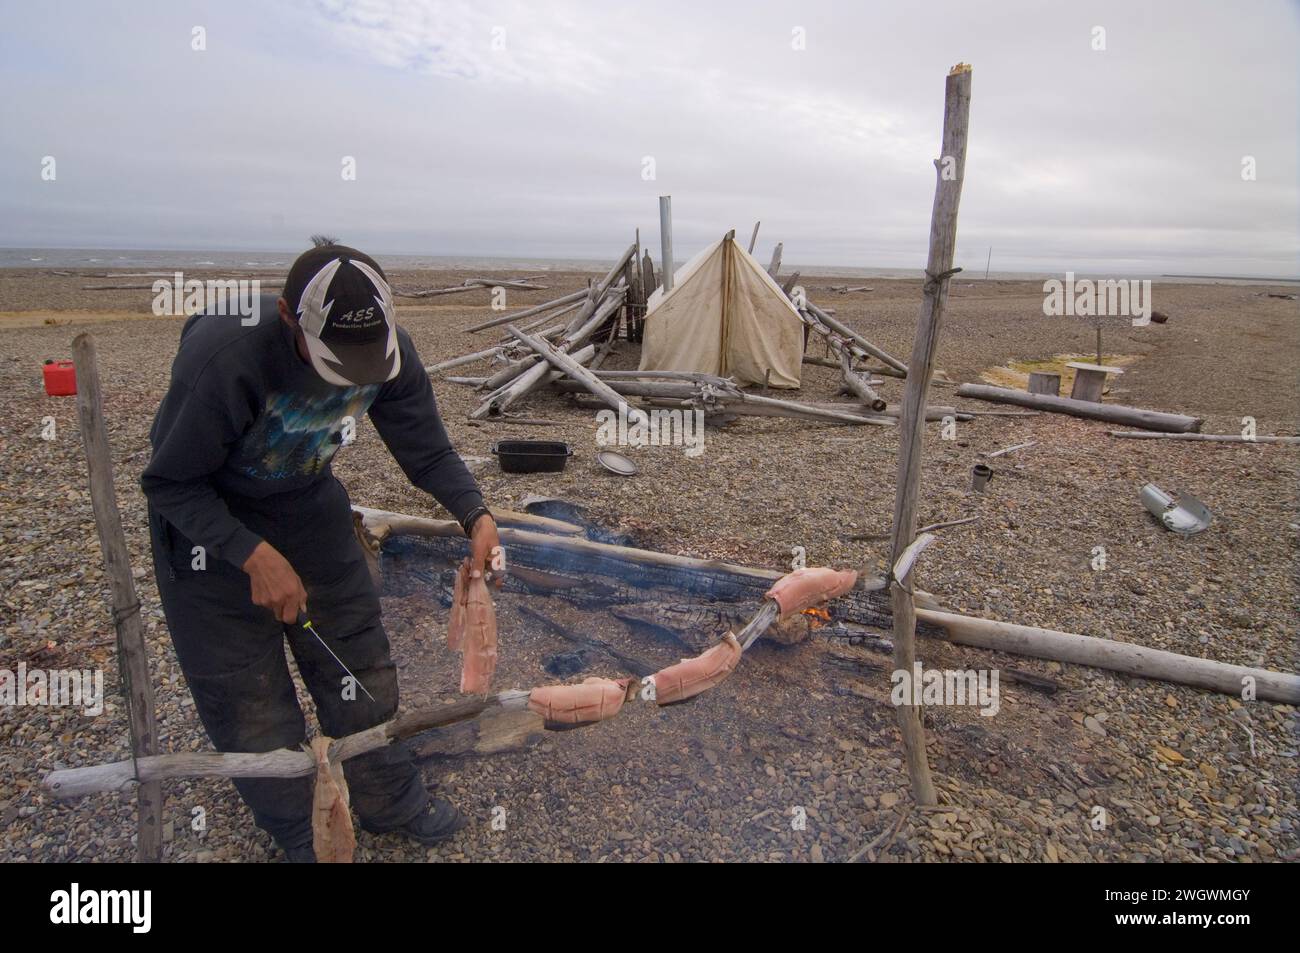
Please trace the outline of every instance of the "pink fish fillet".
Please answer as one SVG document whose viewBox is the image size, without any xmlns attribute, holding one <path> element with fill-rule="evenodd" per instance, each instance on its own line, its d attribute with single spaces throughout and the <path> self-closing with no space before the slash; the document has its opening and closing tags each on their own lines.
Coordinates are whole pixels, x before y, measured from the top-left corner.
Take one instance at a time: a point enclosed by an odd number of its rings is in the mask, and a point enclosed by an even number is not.
<svg viewBox="0 0 1300 953">
<path fill-rule="evenodd" d="M 460 691 L 467 694 L 482 694 L 489 690 L 496 664 L 498 635 L 495 612 L 482 571 L 470 575 L 466 585 L 465 612 L 465 630 L 463 650 L 463 662 Z"/>
<path fill-rule="evenodd" d="M 450 651 L 458 652 L 462 650 L 466 619 L 466 594 L 469 562 L 465 559 L 457 569 L 453 589 L 453 600 L 449 617 L 447 633 L 447 644 Z"/>
<path fill-rule="evenodd" d="M 664 669 L 653 675 L 657 703 L 661 706 L 684 700 L 704 692 L 724 680 L 736 666 L 742 655 L 742 648 L 732 633 L 727 632 L 721 641 L 700 655 Z"/>
<path fill-rule="evenodd" d="M 545 686 L 532 689 L 529 696 L 529 709 L 543 716 L 546 722 L 566 724 L 577 724 L 594 722 L 613 717 L 620 711 L 627 697 L 630 679 L 613 680 L 599 677 L 589 677 L 580 684 Z"/>
<path fill-rule="evenodd" d="M 847 593 L 856 582 L 858 574 L 852 570 L 839 571 L 827 568 L 808 567 L 792 571 L 775 582 L 765 595 L 777 602 L 783 617 L 806 610 Z"/>
<path fill-rule="evenodd" d="M 356 842 L 349 807 L 349 796 L 341 762 L 331 762 L 327 756 L 331 738 L 318 736 L 311 741 L 311 751 L 317 763 L 317 772 L 314 786 L 312 815 L 313 845 L 319 863 L 352 863 Z"/>
</svg>

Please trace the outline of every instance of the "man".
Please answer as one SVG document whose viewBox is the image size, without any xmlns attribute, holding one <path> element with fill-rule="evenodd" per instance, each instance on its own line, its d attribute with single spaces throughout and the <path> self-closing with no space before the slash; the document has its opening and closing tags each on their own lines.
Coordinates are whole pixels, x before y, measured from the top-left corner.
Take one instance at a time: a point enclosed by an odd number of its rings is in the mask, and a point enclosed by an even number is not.
<svg viewBox="0 0 1300 953">
<path fill-rule="evenodd" d="M 391 291 L 380 265 L 354 249 L 326 242 L 302 254 L 289 269 L 281 298 L 262 296 L 260 320 L 217 314 L 194 315 L 185 323 L 170 385 L 150 432 L 154 452 L 140 482 L 148 499 L 156 576 L 171 637 L 202 722 L 217 750 L 258 752 L 297 747 L 305 740 L 305 723 L 284 655 L 286 638 L 327 736 L 341 737 L 392 719 L 399 689 L 375 589 L 354 531 L 348 495 L 329 467 L 346 427 L 365 412 L 411 482 L 431 494 L 459 520 L 471 542 L 472 564 L 481 572 L 500 539 L 475 481 L 449 442 L 424 367 L 407 333 L 396 325 Z M 363 829 L 376 833 L 397 831 L 427 845 L 450 836 L 466 823 L 453 805 L 427 794 L 407 747 L 395 744 L 343 763 L 352 801 Z M 311 861 L 311 777 L 290 779 L 236 779 L 235 785 L 254 817 L 293 861 Z"/>
</svg>

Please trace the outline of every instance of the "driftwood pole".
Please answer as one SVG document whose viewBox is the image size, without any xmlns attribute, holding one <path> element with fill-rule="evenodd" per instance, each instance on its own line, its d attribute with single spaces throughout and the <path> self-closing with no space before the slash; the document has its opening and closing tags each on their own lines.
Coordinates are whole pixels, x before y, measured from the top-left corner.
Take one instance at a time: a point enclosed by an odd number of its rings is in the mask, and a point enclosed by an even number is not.
<svg viewBox="0 0 1300 953">
<path fill-rule="evenodd" d="M 783 242 L 778 242 L 774 249 L 772 258 L 767 270 L 770 276 L 775 279 L 780 270 L 783 250 Z"/>
<path fill-rule="evenodd" d="M 1198 432 L 1204 422 L 1203 418 L 1056 396 L 1045 393 L 1037 394 L 989 385 L 963 383 L 956 388 L 956 396 L 973 398 L 990 402 L 1017 405 L 1037 410 L 1060 413 L 1118 424 L 1141 427 L 1148 430 L 1172 433 Z"/>
<path fill-rule="evenodd" d="M 77 383 L 77 404 L 82 437 L 86 453 L 93 510 L 112 595 L 112 615 L 115 625 L 121 676 L 128 714 L 133 760 L 159 753 L 153 693 L 140 614 L 140 605 L 134 586 L 130 561 L 115 493 L 110 449 L 104 416 L 94 341 L 84 332 L 72 341 Z M 142 862 L 159 862 L 162 848 L 162 795 L 159 781 L 146 781 L 137 787 L 138 824 L 137 859 Z"/>
<path fill-rule="evenodd" d="M 948 283 L 953 267 L 958 211 L 963 181 L 968 132 L 971 73 L 969 65 L 958 64 L 947 76 L 941 158 L 936 161 L 936 190 L 932 210 L 931 233 L 921 311 L 906 380 L 905 395 L 899 426 L 899 450 L 890 565 L 897 565 L 912 543 L 916 531 L 925 407 L 934 366 Z M 901 705 L 897 712 L 914 799 L 922 806 L 938 803 L 925 748 L 925 735 L 919 705 Z M 891 572 L 895 670 L 911 672 L 915 661 L 915 606 L 908 582 L 910 566 L 901 580 Z"/>
</svg>

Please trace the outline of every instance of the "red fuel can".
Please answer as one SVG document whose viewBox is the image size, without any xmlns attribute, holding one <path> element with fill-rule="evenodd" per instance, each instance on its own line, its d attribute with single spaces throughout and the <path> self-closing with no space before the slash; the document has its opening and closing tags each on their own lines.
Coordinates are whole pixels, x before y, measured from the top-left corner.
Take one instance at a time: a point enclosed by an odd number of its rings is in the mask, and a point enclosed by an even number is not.
<svg viewBox="0 0 1300 953">
<path fill-rule="evenodd" d="M 51 396 L 65 396 L 77 394 L 75 368 L 74 363 L 69 360 L 47 360 L 43 366 L 44 386 L 47 394 Z"/>
</svg>

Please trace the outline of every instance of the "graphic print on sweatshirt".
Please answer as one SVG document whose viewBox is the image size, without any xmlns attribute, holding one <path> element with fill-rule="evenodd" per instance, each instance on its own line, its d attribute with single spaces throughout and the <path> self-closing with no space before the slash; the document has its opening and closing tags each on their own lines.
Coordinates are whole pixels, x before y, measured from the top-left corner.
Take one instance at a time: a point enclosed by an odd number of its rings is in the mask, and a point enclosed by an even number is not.
<svg viewBox="0 0 1300 953">
<path fill-rule="evenodd" d="M 233 468 L 252 478 L 264 480 L 292 479 L 318 475 L 324 471 L 341 443 L 343 422 L 348 416 L 357 421 L 369 409 L 381 385 L 374 384 L 344 388 L 332 388 L 323 393 L 274 392 L 268 395 L 262 411 L 252 427 L 241 439 L 232 457 Z"/>
</svg>

